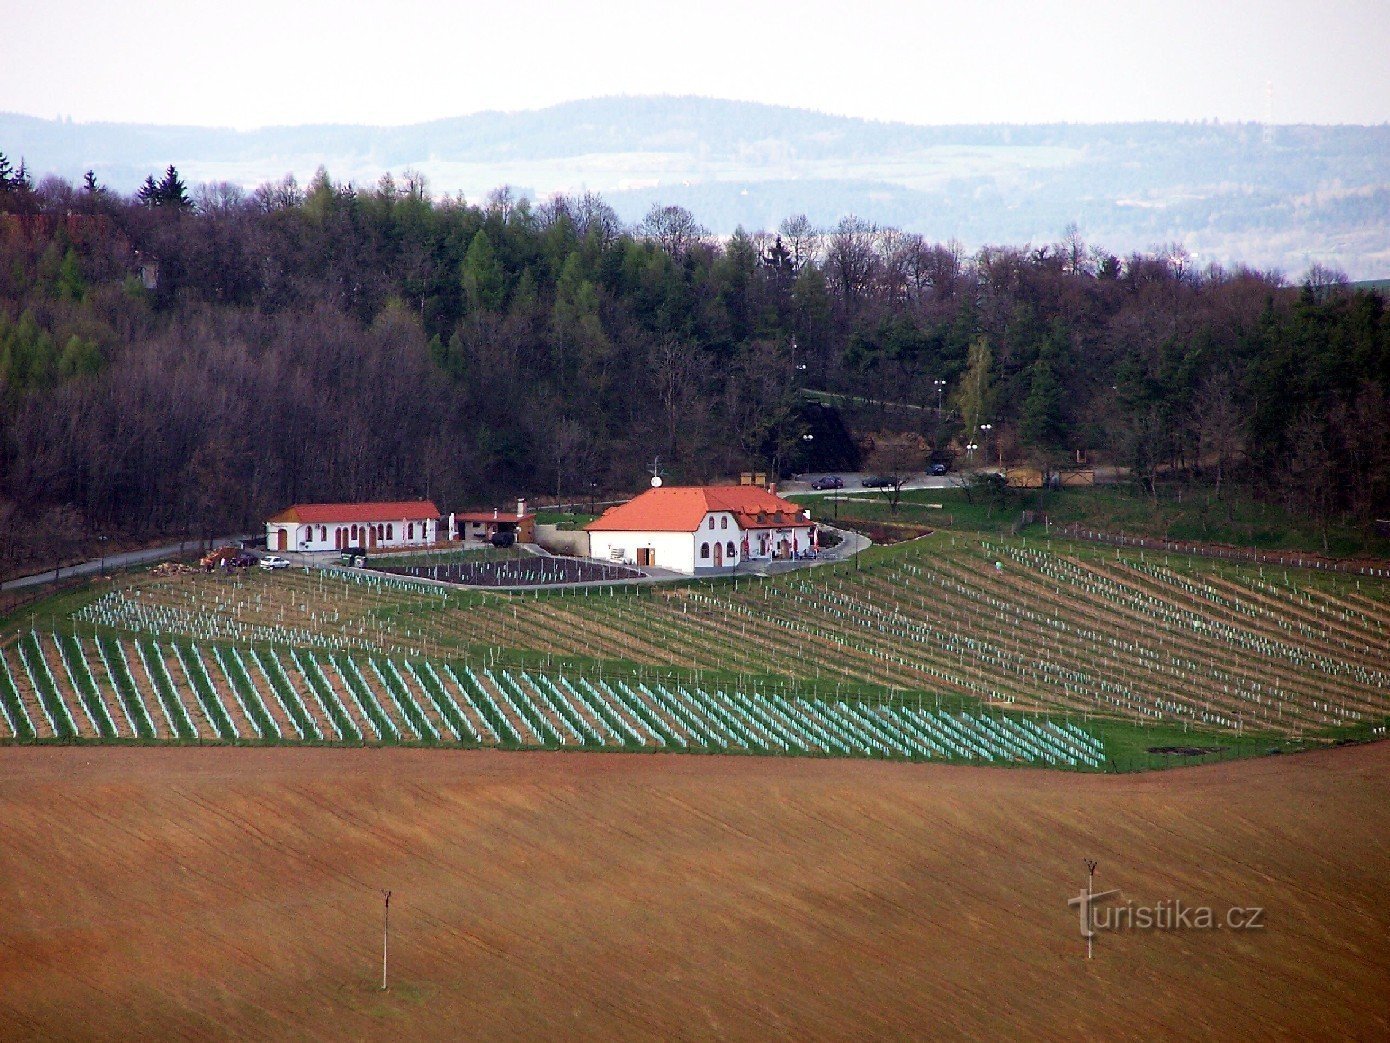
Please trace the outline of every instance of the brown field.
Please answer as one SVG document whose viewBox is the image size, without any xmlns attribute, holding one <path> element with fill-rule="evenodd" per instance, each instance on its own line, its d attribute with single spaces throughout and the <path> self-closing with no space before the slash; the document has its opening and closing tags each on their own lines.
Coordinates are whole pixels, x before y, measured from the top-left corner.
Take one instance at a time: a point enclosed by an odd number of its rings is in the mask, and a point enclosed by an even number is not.
<svg viewBox="0 0 1390 1043">
<path fill-rule="evenodd" d="M 1095 776 L 854 761 L 360 749 L 0 748 L 0 1038 L 619 1038 L 1188 1037 L 1388 1036 L 1390 966 L 1390 744 L 1135 776 Z M 1265 930 L 1101 933 L 1089 963 L 1068 898 L 1081 889 L 1084 856 L 1101 862 L 1096 883 L 1138 903 L 1265 907 Z M 392 989 L 379 992 L 380 887 L 392 887 Z"/>
</svg>

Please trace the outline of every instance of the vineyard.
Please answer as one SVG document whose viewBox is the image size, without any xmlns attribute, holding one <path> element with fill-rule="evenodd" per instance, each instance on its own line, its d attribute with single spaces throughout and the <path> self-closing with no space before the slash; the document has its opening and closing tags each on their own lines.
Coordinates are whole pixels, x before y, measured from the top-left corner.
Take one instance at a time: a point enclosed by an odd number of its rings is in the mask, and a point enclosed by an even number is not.
<svg viewBox="0 0 1390 1043">
<path fill-rule="evenodd" d="M 1170 740 L 1195 733 L 1225 743 L 1377 733 L 1390 713 L 1386 583 L 1060 543 L 941 534 L 845 563 L 762 579 L 505 593 L 463 591 L 399 576 L 343 570 L 291 570 L 274 575 L 137 577 L 44 616 L 31 615 L 0 644 L 0 727 L 12 739 L 435 744 L 883 757 L 1102 768 L 1117 728 Z"/>
</svg>

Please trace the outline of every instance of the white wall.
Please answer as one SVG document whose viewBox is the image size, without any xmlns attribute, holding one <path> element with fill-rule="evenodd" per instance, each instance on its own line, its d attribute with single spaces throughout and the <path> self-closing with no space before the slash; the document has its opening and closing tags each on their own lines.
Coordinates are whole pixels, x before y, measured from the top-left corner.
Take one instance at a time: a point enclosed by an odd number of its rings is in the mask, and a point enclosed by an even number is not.
<svg viewBox="0 0 1390 1043">
<path fill-rule="evenodd" d="M 336 531 L 340 526 L 350 532 L 352 523 L 330 523 L 309 525 L 283 522 L 267 524 L 267 548 L 272 554 L 279 550 L 279 531 L 286 532 L 286 551 L 332 551 L 337 549 Z M 429 545 L 433 541 L 438 524 L 434 521 L 392 521 L 392 538 L 378 541 L 377 548 L 405 548 Z M 368 540 L 363 534 L 354 542 L 349 534 L 346 545 L 368 546 Z M 359 534 L 366 527 L 358 522 Z M 413 536 L 407 536 L 413 525 Z"/>
<path fill-rule="evenodd" d="M 651 548 L 654 554 L 653 563 L 656 567 L 689 574 L 695 571 L 694 541 L 690 533 L 605 531 L 590 533 L 590 557 L 604 561 L 618 561 L 636 565 L 638 548 Z M 613 557 L 614 548 L 623 552 L 620 557 Z"/>
</svg>

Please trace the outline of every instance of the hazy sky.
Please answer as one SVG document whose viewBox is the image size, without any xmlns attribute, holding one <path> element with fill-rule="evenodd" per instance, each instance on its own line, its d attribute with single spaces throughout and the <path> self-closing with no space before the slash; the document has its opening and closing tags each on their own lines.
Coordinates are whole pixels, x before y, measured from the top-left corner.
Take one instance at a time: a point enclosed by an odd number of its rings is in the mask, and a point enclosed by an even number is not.
<svg viewBox="0 0 1390 1043">
<path fill-rule="evenodd" d="M 253 126 L 318 122 L 401 124 L 491 109 L 529 109 L 571 99 L 617 94 L 695 94 L 800 106 L 840 114 L 923 123 L 1157 120 L 1263 120 L 1270 83 L 1275 122 L 1390 122 L 1390 0 L 1068 0 L 954 0 L 950 3 L 861 0 L 634 2 L 379 0 L 371 4 L 293 0 L 179 4 L 110 0 L 0 0 L 0 110 L 79 120 Z"/>
</svg>

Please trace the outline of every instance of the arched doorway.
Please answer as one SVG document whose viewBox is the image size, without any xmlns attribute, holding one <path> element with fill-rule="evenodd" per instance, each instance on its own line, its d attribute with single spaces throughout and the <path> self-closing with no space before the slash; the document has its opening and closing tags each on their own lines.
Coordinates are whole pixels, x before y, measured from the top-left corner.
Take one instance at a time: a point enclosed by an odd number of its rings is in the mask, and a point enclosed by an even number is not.
<svg viewBox="0 0 1390 1043">
<path fill-rule="evenodd" d="M 713 558 L 714 568 L 722 567 L 724 557 L 722 544 L 716 541 L 713 548 Z"/>
</svg>

